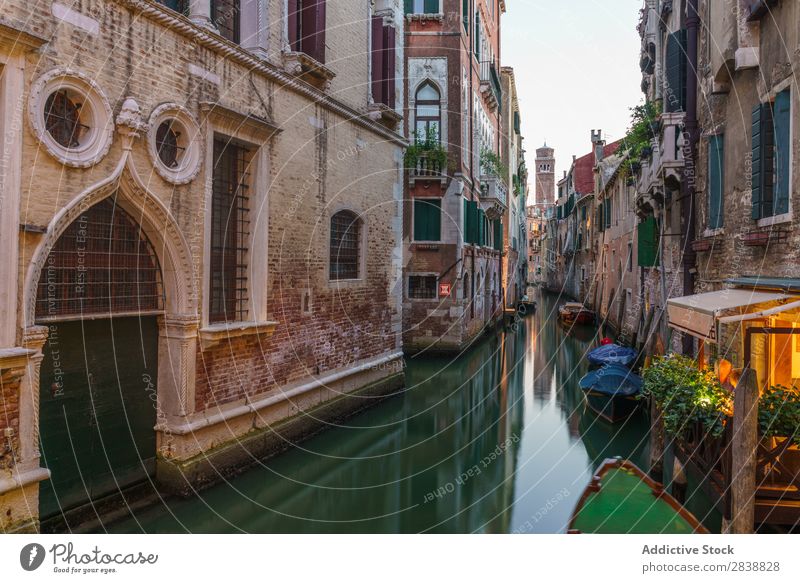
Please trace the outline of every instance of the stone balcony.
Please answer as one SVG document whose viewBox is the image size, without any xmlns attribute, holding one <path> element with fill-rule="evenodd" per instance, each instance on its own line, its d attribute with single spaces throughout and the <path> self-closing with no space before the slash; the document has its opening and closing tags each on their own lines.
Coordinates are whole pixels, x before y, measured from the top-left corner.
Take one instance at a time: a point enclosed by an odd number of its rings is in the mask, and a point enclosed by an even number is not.
<svg viewBox="0 0 800 583">
<path fill-rule="evenodd" d="M 652 206 L 652 202 L 663 203 L 667 188 L 674 191 L 680 187 L 682 170 L 684 165 L 683 147 L 684 143 L 683 126 L 685 114 L 681 112 L 662 114 L 658 136 L 652 140 L 649 156 L 644 157 L 641 163 L 641 171 L 639 177 L 637 203 Z"/>
<path fill-rule="evenodd" d="M 504 213 L 507 208 L 508 194 L 508 188 L 501 178 L 493 174 L 483 174 L 480 180 L 480 199 L 482 208 L 490 219 L 499 218 Z"/>
</svg>

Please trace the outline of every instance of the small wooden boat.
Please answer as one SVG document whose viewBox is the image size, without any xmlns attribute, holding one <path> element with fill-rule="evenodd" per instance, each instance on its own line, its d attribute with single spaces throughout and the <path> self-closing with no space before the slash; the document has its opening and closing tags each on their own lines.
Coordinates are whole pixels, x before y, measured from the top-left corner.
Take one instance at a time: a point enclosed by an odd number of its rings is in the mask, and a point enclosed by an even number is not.
<svg viewBox="0 0 800 583">
<path fill-rule="evenodd" d="M 625 366 L 631 365 L 636 359 L 637 353 L 634 349 L 613 344 L 606 344 L 590 351 L 587 355 L 587 359 L 591 364 L 600 366 L 608 364 L 615 364 Z"/>
<path fill-rule="evenodd" d="M 640 406 L 637 396 L 641 391 L 643 382 L 640 376 L 621 365 L 611 364 L 589 372 L 579 382 L 579 386 L 584 392 L 588 406 L 600 416 L 612 423 L 616 423 L 629 417 Z"/>
<path fill-rule="evenodd" d="M 559 317 L 562 322 L 569 324 L 593 324 L 595 321 L 595 313 L 580 303 L 574 302 L 568 302 L 559 307 Z"/>
<path fill-rule="evenodd" d="M 707 530 L 696 517 L 665 491 L 663 485 L 653 480 L 634 464 L 629 461 L 617 458 L 604 460 L 578 501 L 568 525 L 568 534 L 591 534 L 708 534 Z"/>
</svg>

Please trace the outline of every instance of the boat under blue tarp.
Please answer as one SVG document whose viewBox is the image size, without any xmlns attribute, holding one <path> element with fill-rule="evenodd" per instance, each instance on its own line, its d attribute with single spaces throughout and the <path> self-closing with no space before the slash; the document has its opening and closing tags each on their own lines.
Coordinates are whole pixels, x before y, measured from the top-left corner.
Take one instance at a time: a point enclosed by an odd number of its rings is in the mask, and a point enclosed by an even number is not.
<svg viewBox="0 0 800 583">
<path fill-rule="evenodd" d="M 590 389 L 594 391 L 611 395 L 628 396 L 632 396 L 637 394 L 641 391 L 643 382 L 641 377 L 633 372 L 629 369 L 621 365 L 611 364 L 589 372 L 579 382 L 581 389 L 586 390 Z"/>
<path fill-rule="evenodd" d="M 628 366 L 636 360 L 637 354 L 635 350 L 630 348 L 624 347 L 614 344 L 608 344 L 594 349 L 587 354 L 587 358 L 591 364 L 598 365 L 603 365 L 612 364 Z"/>
<path fill-rule="evenodd" d="M 610 364 L 589 372 L 578 382 L 585 395 L 588 406 L 602 417 L 613 423 L 626 419 L 639 407 L 637 396 L 641 391 L 643 383 L 642 378 L 623 365 Z"/>
</svg>

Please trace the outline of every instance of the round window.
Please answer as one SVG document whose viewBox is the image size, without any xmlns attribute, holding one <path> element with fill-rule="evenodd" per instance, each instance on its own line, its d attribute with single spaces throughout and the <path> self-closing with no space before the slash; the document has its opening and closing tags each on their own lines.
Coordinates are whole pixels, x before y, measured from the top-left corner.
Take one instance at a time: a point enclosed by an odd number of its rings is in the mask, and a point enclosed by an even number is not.
<svg viewBox="0 0 800 583">
<path fill-rule="evenodd" d="M 176 129 L 174 120 L 161 122 L 156 133 L 156 145 L 158 156 L 162 163 L 168 168 L 173 169 L 179 167 L 179 160 L 185 148 L 179 144 L 183 133 Z"/>
<path fill-rule="evenodd" d="M 84 168 L 96 164 L 109 150 L 113 134 L 113 122 L 111 109 L 106 99 L 95 82 L 86 76 L 75 72 L 58 69 L 42 75 L 32 85 L 29 104 L 29 120 L 35 134 L 48 152 L 65 165 Z"/>
<path fill-rule="evenodd" d="M 156 108 L 150 116 L 149 149 L 156 171 L 166 180 L 175 184 L 186 184 L 196 176 L 200 166 L 200 144 L 199 127 L 190 114 L 183 108 L 175 104 L 165 104 Z"/>
</svg>

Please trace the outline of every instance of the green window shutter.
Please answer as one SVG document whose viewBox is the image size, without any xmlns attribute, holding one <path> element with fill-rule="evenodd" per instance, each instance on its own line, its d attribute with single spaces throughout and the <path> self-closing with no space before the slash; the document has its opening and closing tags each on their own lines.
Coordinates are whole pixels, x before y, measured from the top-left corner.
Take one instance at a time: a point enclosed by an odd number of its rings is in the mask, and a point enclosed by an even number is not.
<svg viewBox="0 0 800 583">
<path fill-rule="evenodd" d="M 611 226 L 612 208 L 612 201 L 609 199 L 604 202 L 605 220 L 605 228 L 609 228 Z"/>
<path fill-rule="evenodd" d="M 485 245 L 486 236 L 485 227 L 485 213 L 482 209 L 478 209 L 477 213 L 478 215 L 478 231 L 477 244 L 481 246 Z"/>
<path fill-rule="evenodd" d="M 763 108 L 762 104 L 757 104 L 752 111 L 752 124 L 751 147 L 752 155 L 751 186 L 752 190 L 751 199 L 751 218 L 756 219 L 761 219 L 762 181 L 762 118 Z"/>
<path fill-rule="evenodd" d="M 441 234 L 441 200 L 424 200 L 418 199 L 414 201 L 414 241 L 439 241 Z"/>
<path fill-rule="evenodd" d="M 599 232 L 603 232 L 604 230 L 605 223 L 604 202 L 600 202 L 597 208 L 596 219 L 597 228 Z"/>
<path fill-rule="evenodd" d="M 520 115 L 518 111 L 515 111 L 514 113 L 513 122 L 514 130 L 518 135 L 520 132 L 521 123 L 520 120 Z"/>
<path fill-rule="evenodd" d="M 775 160 L 774 209 L 774 215 L 789 213 L 790 181 L 791 122 L 790 111 L 790 91 L 787 89 L 777 94 L 774 105 L 774 128 Z"/>
<path fill-rule="evenodd" d="M 467 211 L 466 215 L 467 221 L 467 234 L 466 241 L 467 243 L 476 244 L 478 243 L 478 205 L 477 201 L 467 201 Z"/>
<path fill-rule="evenodd" d="M 686 98 L 687 56 L 687 31 L 683 29 L 669 35 L 667 39 L 664 98 L 668 112 L 684 111 Z"/>
<path fill-rule="evenodd" d="M 649 216 L 637 226 L 637 232 L 638 265 L 642 267 L 655 267 L 659 265 L 658 256 L 658 248 L 659 240 L 658 225 L 655 217 Z"/>
<path fill-rule="evenodd" d="M 463 24 L 466 32 L 469 33 L 469 0 L 462 0 L 462 12 Z"/>
<path fill-rule="evenodd" d="M 414 0 L 404 0 L 404 8 L 405 14 L 413 14 L 414 10 Z"/>
<path fill-rule="evenodd" d="M 501 219 L 496 219 L 493 221 L 494 229 L 494 249 L 499 251 L 503 251 L 504 246 L 503 235 L 503 227 Z"/>
<path fill-rule="evenodd" d="M 724 191 L 723 187 L 724 165 L 724 135 L 716 135 L 709 138 L 708 150 L 709 164 L 709 184 L 708 188 L 709 210 L 708 228 L 712 229 L 717 229 L 722 227 L 724 223 Z"/>
<path fill-rule="evenodd" d="M 423 10 L 427 14 L 435 14 L 439 13 L 439 0 L 424 0 Z"/>
<path fill-rule="evenodd" d="M 474 46 L 474 50 L 476 58 L 480 63 L 480 13 L 476 11 L 475 18 Z"/>
</svg>

